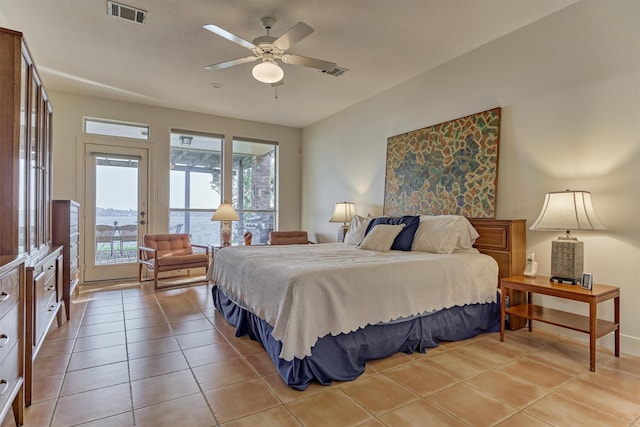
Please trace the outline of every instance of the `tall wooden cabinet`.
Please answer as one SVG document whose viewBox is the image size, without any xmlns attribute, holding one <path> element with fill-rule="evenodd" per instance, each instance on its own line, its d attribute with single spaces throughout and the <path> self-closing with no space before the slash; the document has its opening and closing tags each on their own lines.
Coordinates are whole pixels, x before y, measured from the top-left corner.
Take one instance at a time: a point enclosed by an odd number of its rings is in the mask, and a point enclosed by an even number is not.
<svg viewBox="0 0 640 427">
<path fill-rule="evenodd" d="M 79 280 L 79 272 L 78 268 L 79 262 L 79 210 L 80 206 L 77 202 L 70 200 L 53 200 L 52 205 L 52 241 L 54 245 L 61 245 L 63 248 L 63 278 L 62 297 L 64 302 L 67 321 L 70 319 L 70 304 L 71 294 L 77 291 L 77 287 Z"/>
<path fill-rule="evenodd" d="M 34 296 L 39 292 L 38 281 L 35 276 L 28 281 L 26 271 L 37 271 L 53 257 L 62 259 L 62 254 L 51 245 L 52 141 L 53 111 L 22 33 L 0 27 L 0 256 L 19 257 L 24 260 L 18 276 L 21 299 L 17 304 L 22 304 L 22 314 L 39 313 L 43 305 Z M 25 339 L 21 343 L 19 366 L 24 366 L 24 381 L 30 381 L 29 375 L 32 360 L 25 358 Z M 35 325 L 35 318 L 27 319 L 23 317 L 22 327 L 27 338 L 36 334 L 35 330 L 24 330 L 24 325 Z M 57 299 L 58 263 L 53 266 L 53 282 L 48 282 L 48 286 L 54 286 Z M 22 393 L 17 393 L 14 402 L 14 408 L 23 406 Z M 57 304 L 48 314 L 49 317 L 56 315 L 61 304 Z M 15 419 L 20 425 L 22 420 Z M 4 410 L 0 414 L 6 414 Z"/>
<path fill-rule="evenodd" d="M 0 254 L 27 254 L 28 258 L 36 257 L 41 253 L 47 252 L 50 244 L 51 155 L 53 111 L 21 33 L 0 28 L 0 112 L 0 211 L 2 218 L 0 225 Z"/>
</svg>

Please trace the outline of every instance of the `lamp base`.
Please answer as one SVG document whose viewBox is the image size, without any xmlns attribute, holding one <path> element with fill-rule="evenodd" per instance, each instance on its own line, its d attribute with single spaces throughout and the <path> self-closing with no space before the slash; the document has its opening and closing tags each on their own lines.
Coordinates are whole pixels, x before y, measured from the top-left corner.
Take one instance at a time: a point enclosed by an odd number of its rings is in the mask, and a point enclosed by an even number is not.
<svg viewBox="0 0 640 427">
<path fill-rule="evenodd" d="M 337 242 L 341 243 L 344 242 L 349 226 L 348 225 L 344 225 L 338 229 L 337 236 Z"/>
<path fill-rule="evenodd" d="M 230 239 L 231 241 L 231 229 L 227 221 L 226 220 L 223 224 L 223 229 L 222 227 L 221 234 L 222 246 L 230 246 L 231 244 Z"/>
<path fill-rule="evenodd" d="M 552 280 L 556 279 L 564 283 L 580 284 L 583 271 L 583 242 L 576 240 L 572 240 L 562 238 L 552 241 L 551 270 Z"/>
</svg>

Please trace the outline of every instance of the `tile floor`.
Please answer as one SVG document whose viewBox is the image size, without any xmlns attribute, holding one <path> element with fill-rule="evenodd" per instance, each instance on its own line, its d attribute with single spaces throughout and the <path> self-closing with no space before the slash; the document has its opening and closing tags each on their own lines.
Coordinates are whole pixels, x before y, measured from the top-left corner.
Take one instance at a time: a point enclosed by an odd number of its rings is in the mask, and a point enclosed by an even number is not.
<svg viewBox="0 0 640 427">
<path fill-rule="evenodd" d="M 54 323 L 36 360 L 33 403 L 25 412 L 25 426 L 283 426 L 587 426 L 640 426 L 640 358 L 625 356 L 615 359 L 609 350 L 599 349 L 597 372 L 588 372 L 588 346 L 541 330 L 508 332 L 504 343 L 500 343 L 498 334 L 485 334 L 464 342 L 446 343 L 424 355 L 398 354 L 388 359 L 368 362 L 366 373 L 355 381 L 326 386 L 314 385 L 302 393 L 284 386 L 262 348 L 250 339 L 233 337 L 233 329 L 214 311 L 209 286 L 203 285 L 154 293 L 149 282 L 142 285 L 115 285 L 93 290 L 84 289 L 72 306 L 72 319 L 58 328 Z M 14 425 L 11 413 L 1 427 Z"/>
</svg>

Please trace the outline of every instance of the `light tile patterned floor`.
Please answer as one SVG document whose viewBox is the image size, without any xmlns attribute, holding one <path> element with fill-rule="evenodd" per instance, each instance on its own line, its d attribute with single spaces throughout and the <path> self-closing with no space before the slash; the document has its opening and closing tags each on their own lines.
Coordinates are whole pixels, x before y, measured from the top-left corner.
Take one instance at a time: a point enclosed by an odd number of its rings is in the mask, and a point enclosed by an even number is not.
<svg viewBox="0 0 640 427">
<path fill-rule="evenodd" d="M 25 412 L 25 426 L 208 426 L 503 426 L 640 426 L 640 358 L 625 356 L 615 359 L 609 350 L 599 349 L 597 372 L 590 372 L 587 345 L 541 331 L 508 332 L 504 343 L 499 342 L 498 334 L 486 334 L 464 342 L 446 343 L 424 355 L 398 354 L 388 359 L 368 362 L 366 373 L 355 381 L 325 386 L 313 385 L 303 393 L 285 387 L 261 346 L 246 338 L 234 338 L 233 329 L 214 310 L 208 285 L 154 292 L 150 284 L 106 286 L 99 290 L 84 290 L 72 305 L 72 320 L 59 328 L 54 323 L 36 360 L 33 403 Z M 11 413 L 1 427 L 14 425 Z"/>
</svg>

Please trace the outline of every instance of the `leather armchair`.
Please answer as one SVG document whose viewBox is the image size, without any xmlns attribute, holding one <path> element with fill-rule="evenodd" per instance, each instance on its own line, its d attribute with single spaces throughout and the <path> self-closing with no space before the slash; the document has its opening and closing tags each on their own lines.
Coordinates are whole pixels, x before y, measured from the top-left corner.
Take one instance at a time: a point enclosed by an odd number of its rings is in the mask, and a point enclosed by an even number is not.
<svg viewBox="0 0 640 427">
<path fill-rule="evenodd" d="M 280 245 L 303 244 L 309 244 L 313 243 L 308 240 L 308 232 L 300 230 L 296 230 L 294 231 L 271 231 L 269 235 L 269 245 Z"/>
<path fill-rule="evenodd" d="M 146 268 L 148 272 L 153 272 L 154 289 L 158 290 L 158 274 L 162 272 L 204 267 L 206 272 L 210 264 L 209 247 L 204 245 L 191 244 L 189 234 L 149 234 L 142 237 L 142 245 L 138 248 L 139 255 L 138 259 L 139 267 L 139 281 L 146 281 L 152 279 L 147 279 L 143 280 L 142 276 L 143 268 Z M 194 248 L 202 249 L 205 252 L 194 252 Z"/>
</svg>

